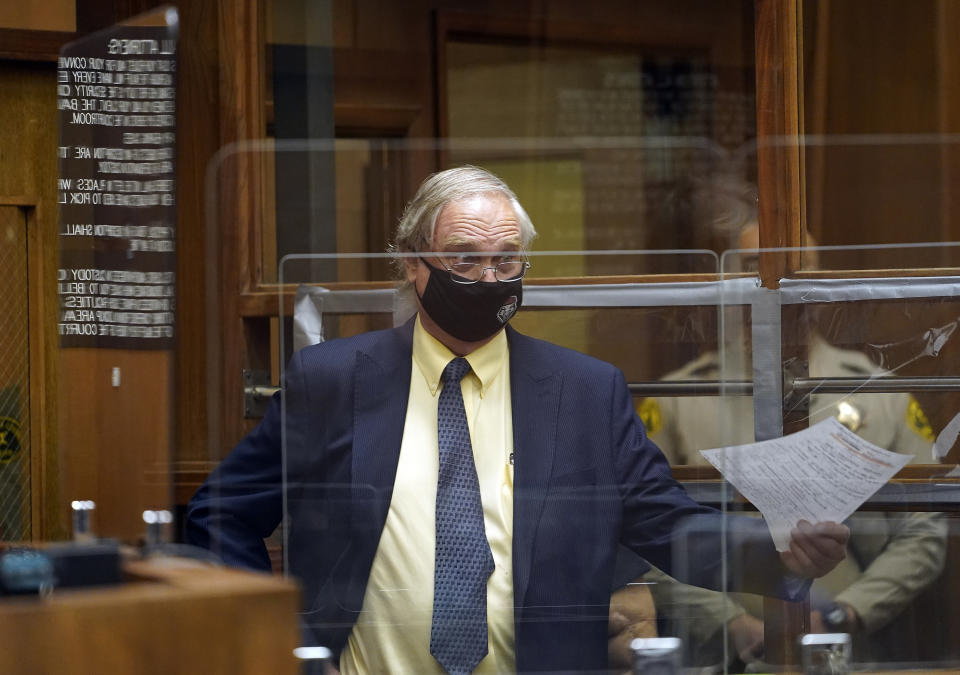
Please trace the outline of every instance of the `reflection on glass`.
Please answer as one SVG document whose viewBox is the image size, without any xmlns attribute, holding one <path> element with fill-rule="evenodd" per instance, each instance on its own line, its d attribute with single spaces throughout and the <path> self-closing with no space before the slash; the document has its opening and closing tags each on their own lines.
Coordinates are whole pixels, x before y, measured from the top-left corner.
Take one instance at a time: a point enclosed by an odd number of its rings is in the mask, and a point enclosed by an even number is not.
<svg viewBox="0 0 960 675">
<path fill-rule="evenodd" d="M 703 245 L 664 219 L 663 206 L 678 182 L 692 175 L 710 175 L 719 158 L 754 136 L 752 88 L 736 67 L 714 61 L 709 43 L 671 50 L 643 44 L 600 49 L 590 45 L 517 44 L 515 40 L 482 41 L 451 40 L 446 47 L 447 125 L 451 139 L 489 138 L 495 141 L 490 146 L 450 151 L 450 161 L 478 163 L 504 176 L 527 201 L 546 199 L 566 222 L 551 231 L 549 249 L 624 249 L 697 247 Z M 544 139 L 544 143 L 519 145 L 501 139 Z"/>
<path fill-rule="evenodd" d="M 952 2 L 874 2 L 869 0 L 846 0 L 842 2 L 802 2 L 803 110 L 806 221 L 810 234 L 822 245 L 879 244 L 957 240 L 958 214 L 955 192 L 957 156 L 960 151 L 956 138 L 960 84 L 953 74 L 958 54 L 953 36 L 960 27 L 960 16 Z M 960 257 L 955 249 L 926 250 L 903 249 L 882 257 L 875 250 L 866 257 L 855 251 L 825 253 L 820 265 L 826 269 L 905 268 L 956 266 Z"/>
</svg>

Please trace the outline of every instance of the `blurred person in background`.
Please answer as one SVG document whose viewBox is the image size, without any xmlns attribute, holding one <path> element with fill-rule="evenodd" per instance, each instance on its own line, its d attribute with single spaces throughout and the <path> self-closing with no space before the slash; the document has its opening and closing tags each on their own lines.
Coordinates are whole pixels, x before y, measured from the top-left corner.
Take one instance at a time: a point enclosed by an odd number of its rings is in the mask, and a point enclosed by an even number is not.
<svg viewBox="0 0 960 675">
<path fill-rule="evenodd" d="M 846 559 L 827 575 L 815 581 L 811 593 L 811 631 L 816 632 L 843 632 L 852 634 L 857 661 L 905 660 L 912 657 L 902 632 L 886 630 L 911 602 L 940 575 L 945 563 L 947 523 L 940 513 L 871 513 L 854 515 L 848 522 L 852 532 Z M 688 658 L 695 664 L 723 666 L 726 629 L 728 663 L 734 667 L 763 660 L 762 597 L 743 594 L 723 594 L 682 584 L 654 568 L 635 581 L 651 589 L 663 634 L 685 637 Z M 637 408 L 652 440 L 660 447 L 672 465 L 708 465 L 699 450 L 754 442 L 754 402 L 749 396 L 693 397 L 644 398 Z M 930 462 L 934 433 L 916 399 L 908 393 L 858 394 L 812 394 L 808 400 L 810 426 L 831 416 L 865 439 L 891 451 L 911 455 L 911 463 Z M 725 271 L 755 271 L 759 244 L 756 190 L 744 181 L 725 177 L 690 185 L 673 208 L 687 218 L 702 240 L 745 251 L 731 258 L 737 269 Z M 724 361 L 716 351 L 709 351 L 663 378 L 669 380 L 739 380 L 752 378 L 749 341 L 735 321 L 729 323 Z M 863 377 L 884 373 L 862 352 L 831 346 L 813 326 L 797 340 L 807 339 L 810 376 Z M 620 611 L 611 621 L 611 628 L 627 634 L 633 626 L 648 626 L 651 609 L 629 602 L 636 589 L 629 585 L 614 593 L 611 602 Z M 611 657 L 619 662 L 628 656 L 624 653 Z"/>
</svg>

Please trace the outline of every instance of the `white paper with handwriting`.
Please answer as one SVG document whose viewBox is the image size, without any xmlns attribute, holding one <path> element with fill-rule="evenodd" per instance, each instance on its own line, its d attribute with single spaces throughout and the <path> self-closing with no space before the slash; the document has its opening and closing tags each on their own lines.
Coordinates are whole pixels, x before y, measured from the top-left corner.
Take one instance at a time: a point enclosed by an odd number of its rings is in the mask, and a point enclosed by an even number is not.
<svg viewBox="0 0 960 675">
<path fill-rule="evenodd" d="M 778 551 L 789 550 L 790 530 L 802 519 L 813 523 L 825 521 L 843 522 L 909 461 L 911 456 L 888 451 L 862 439 L 831 417 L 803 431 L 776 439 L 744 445 L 705 450 L 700 452 L 765 518 Z"/>
</svg>

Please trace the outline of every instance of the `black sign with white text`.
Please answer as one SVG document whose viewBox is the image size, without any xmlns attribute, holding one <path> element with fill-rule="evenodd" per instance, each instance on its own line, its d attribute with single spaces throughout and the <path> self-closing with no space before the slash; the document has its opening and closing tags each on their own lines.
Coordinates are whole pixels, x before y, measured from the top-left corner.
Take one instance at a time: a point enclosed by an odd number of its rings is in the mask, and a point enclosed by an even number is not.
<svg viewBox="0 0 960 675">
<path fill-rule="evenodd" d="M 59 58 L 57 94 L 60 133 L 58 186 L 60 262 L 57 272 L 59 307 L 58 329 L 61 347 L 97 347 L 169 350 L 173 345 L 175 305 L 175 244 L 176 210 L 175 172 L 176 28 L 120 25 L 88 36 L 64 47 Z"/>
</svg>

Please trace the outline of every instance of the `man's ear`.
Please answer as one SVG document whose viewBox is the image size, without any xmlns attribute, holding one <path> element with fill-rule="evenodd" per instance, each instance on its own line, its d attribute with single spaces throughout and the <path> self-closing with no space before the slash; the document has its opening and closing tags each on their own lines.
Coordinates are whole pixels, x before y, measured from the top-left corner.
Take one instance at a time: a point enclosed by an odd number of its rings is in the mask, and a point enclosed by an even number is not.
<svg viewBox="0 0 960 675">
<path fill-rule="evenodd" d="M 405 276 L 408 282 L 412 284 L 415 282 L 420 262 L 418 257 L 412 256 L 404 258 L 404 264 Z"/>
</svg>

